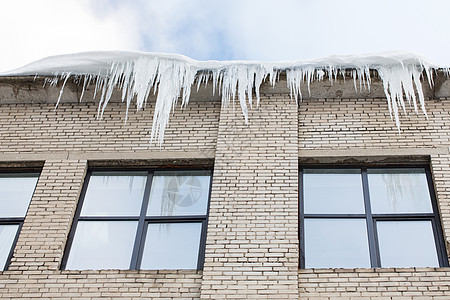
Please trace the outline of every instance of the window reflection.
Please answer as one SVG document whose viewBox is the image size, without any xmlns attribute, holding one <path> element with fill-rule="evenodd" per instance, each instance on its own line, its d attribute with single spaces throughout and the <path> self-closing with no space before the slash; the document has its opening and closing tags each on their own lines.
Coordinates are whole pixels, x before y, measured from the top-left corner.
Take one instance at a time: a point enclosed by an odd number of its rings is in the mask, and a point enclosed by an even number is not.
<svg viewBox="0 0 450 300">
<path fill-rule="evenodd" d="M 378 238 L 380 247 L 381 265 L 384 267 L 438 267 L 439 265 L 436 251 L 436 247 L 432 227 L 430 221 L 377 221 Z"/>
<path fill-rule="evenodd" d="M 159 224 L 149 224 L 147 230 L 146 241 L 141 265 L 141 269 L 197 269 L 198 253 L 200 244 L 201 230 L 202 226 L 201 223 L 161 223 Z"/>
<path fill-rule="evenodd" d="M 365 220 L 355 219 L 305 219 L 305 266 L 308 268 L 339 268 L 370 267 L 370 260 L 367 235 Z"/>
<path fill-rule="evenodd" d="M 75 221 L 75 231 L 71 233 L 72 243 L 63 261 L 63 268 L 77 270 L 92 269 L 196 269 L 202 265 L 203 257 L 199 257 L 201 244 L 205 239 L 202 227 L 206 223 L 211 175 L 211 171 L 196 170 L 182 171 L 109 172 L 92 172 L 86 182 L 84 198 L 80 202 Z"/>
<path fill-rule="evenodd" d="M 303 202 L 301 213 L 301 243 L 304 247 L 300 265 L 307 268 L 364 267 L 428 267 L 447 266 L 446 250 L 441 246 L 443 237 L 439 227 L 439 216 L 432 206 L 433 196 L 432 187 L 425 167 L 368 168 L 362 167 L 358 169 L 303 169 L 302 173 L 300 198 Z"/>
<path fill-rule="evenodd" d="M 305 213 L 364 213 L 364 202 L 361 175 L 360 170 L 348 169 L 305 169 L 303 173 L 304 189 L 304 205 Z"/>
<path fill-rule="evenodd" d="M 16 239 L 20 227 L 23 223 L 34 192 L 38 181 L 39 173 L 2 173 L 0 176 L 0 271 L 5 270 L 9 263 L 9 257 Z"/>
<path fill-rule="evenodd" d="M 196 215 L 203 215 L 207 213 L 207 206 L 209 193 L 210 175 L 209 171 L 193 171 L 189 172 L 155 172 L 153 180 L 147 215 L 151 216 Z"/>
<path fill-rule="evenodd" d="M 423 213 L 432 212 L 431 200 L 427 182 L 426 174 L 424 169 L 372 169 L 368 171 L 368 179 L 371 204 L 373 213 Z"/>
<path fill-rule="evenodd" d="M 137 227 L 137 222 L 129 221 L 79 221 L 77 228 L 72 244 L 70 255 L 66 267 L 68 269 L 80 270 L 87 269 L 127 269 L 129 268 Z"/>
<path fill-rule="evenodd" d="M 0 271 L 4 269 L 6 265 L 11 249 L 12 246 L 19 227 L 19 225 L 0 225 Z"/>
<path fill-rule="evenodd" d="M 147 178 L 145 174 L 136 172 L 120 173 L 104 173 L 98 172 L 91 175 L 89 179 L 89 183 L 84 200 L 81 216 L 138 216 L 140 212 L 146 182 Z"/>
<path fill-rule="evenodd" d="M 25 217 L 30 202 L 38 180 L 38 174 L 27 174 L 19 173 L 17 174 L 0 174 L 0 218 L 23 217 Z"/>
</svg>

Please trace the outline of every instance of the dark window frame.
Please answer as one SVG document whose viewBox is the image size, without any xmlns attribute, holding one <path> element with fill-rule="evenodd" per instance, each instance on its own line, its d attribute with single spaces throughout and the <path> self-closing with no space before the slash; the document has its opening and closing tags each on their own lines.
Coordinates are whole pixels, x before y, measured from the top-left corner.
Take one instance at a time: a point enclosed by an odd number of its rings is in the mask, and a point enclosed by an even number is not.
<svg viewBox="0 0 450 300">
<path fill-rule="evenodd" d="M 17 242 L 27 214 L 32 198 L 31 199 L 24 217 L 0 217 L 0 225 L 19 225 L 11 247 L 10 251 L 6 260 L 4 268 L 0 270 L 0 272 L 8 270 L 8 268 L 11 262 Z M 31 168 L 33 169 L 10 170 L 0 169 L 0 174 L 13 174 L 17 175 L 24 174 L 30 175 L 33 174 L 37 176 L 38 180 L 41 174 L 41 169 Z M 33 196 L 36 189 L 37 183 L 32 195 Z"/>
<path fill-rule="evenodd" d="M 345 219 L 354 218 L 366 220 L 371 268 L 382 268 L 381 263 L 379 246 L 377 234 L 377 221 L 413 221 L 418 220 L 431 222 L 438 260 L 440 267 L 448 267 L 449 263 L 447 255 L 441 221 L 435 192 L 433 184 L 431 171 L 429 165 L 369 165 L 348 165 L 344 166 L 340 165 L 304 165 L 299 167 L 299 243 L 300 241 L 299 251 L 300 255 L 299 260 L 299 268 L 305 269 L 305 241 L 304 220 L 310 218 L 326 219 L 335 218 Z M 414 213 L 392 214 L 373 214 L 371 210 L 367 170 L 370 169 L 393 169 L 395 168 L 409 169 L 418 168 L 423 168 L 425 171 L 432 208 L 432 213 Z M 361 175 L 365 212 L 365 214 L 304 214 L 304 192 L 303 169 L 360 169 Z"/>
<path fill-rule="evenodd" d="M 211 192 L 212 186 L 213 172 L 213 168 L 200 167 L 194 168 L 121 168 L 97 168 L 88 170 L 85 179 L 79 199 L 69 235 L 65 248 L 60 270 L 66 270 L 66 266 L 70 253 L 77 227 L 79 221 L 137 221 L 138 223 L 130 263 L 128 270 L 140 270 L 147 229 L 149 223 L 202 223 L 202 226 L 197 264 L 197 270 L 203 270 L 205 251 L 207 227 L 209 215 Z M 149 203 L 154 171 L 203 171 L 211 171 L 209 186 L 206 215 L 174 216 L 146 216 L 147 208 Z M 147 172 L 147 178 L 144 190 L 141 208 L 139 216 L 80 216 L 92 172 L 124 172 L 122 171 L 131 172 L 135 171 L 142 172 Z"/>
</svg>

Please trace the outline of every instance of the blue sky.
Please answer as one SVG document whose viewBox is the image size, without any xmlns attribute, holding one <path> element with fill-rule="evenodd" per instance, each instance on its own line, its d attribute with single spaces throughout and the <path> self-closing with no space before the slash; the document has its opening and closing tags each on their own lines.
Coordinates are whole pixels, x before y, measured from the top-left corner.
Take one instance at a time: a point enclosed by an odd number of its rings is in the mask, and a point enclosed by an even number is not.
<svg viewBox="0 0 450 300">
<path fill-rule="evenodd" d="M 360 0 L 279 0 L 275 1 L 259 0 L 167 0 L 163 1 L 149 0 L 16 0 L 0 2 L 0 34 L 2 41 L 0 52 L 0 71 L 6 71 L 47 56 L 84 51 L 103 50 L 135 50 L 153 52 L 166 52 L 183 54 L 198 60 L 263 60 L 270 61 L 311 59 L 332 55 L 375 53 L 384 51 L 399 50 L 420 54 L 441 65 L 450 66 L 450 20 L 448 16 L 450 1 L 442 0 L 415 1 L 393 0 L 364 1 Z"/>
</svg>

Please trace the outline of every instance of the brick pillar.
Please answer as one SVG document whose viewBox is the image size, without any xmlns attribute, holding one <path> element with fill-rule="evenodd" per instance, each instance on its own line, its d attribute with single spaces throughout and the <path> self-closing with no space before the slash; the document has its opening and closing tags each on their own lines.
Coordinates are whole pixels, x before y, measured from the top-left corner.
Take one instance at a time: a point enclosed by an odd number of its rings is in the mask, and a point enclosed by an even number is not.
<svg viewBox="0 0 450 300">
<path fill-rule="evenodd" d="M 57 270 L 59 267 L 79 195 L 84 178 L 87 162 L 81 161 L 52 160 L 46 161 L 42 170 L 23 225 L 14 253 L 9 270 Z"/>
<path fill-rule="evenodd" d="M 232 107 L 222 108 L 220 120 L 213 179 L 204 270 L 201 294 L 202 299 L 280 298 L 298 298 L 298 112 L 297 105 L 287 97 L 262 97 L 260 107 L 251 109 L 249 113 L 249 125 L 245 124 L 239 108 L 234 111 Z"/>
<path fill-rule="evenodd" d="M 431 156 L 431 164 L 434 186 L 435 184 L 435 190 L 438 202 L 438 206 L 442 223 L 442 226 L 444 238 L 447 249 L 447 253 L 449 253 L 450 241 L 450 188 L 448 182 L 448 176 L 450 173 L 450 154 L 436 154 Z"/>
</svg>

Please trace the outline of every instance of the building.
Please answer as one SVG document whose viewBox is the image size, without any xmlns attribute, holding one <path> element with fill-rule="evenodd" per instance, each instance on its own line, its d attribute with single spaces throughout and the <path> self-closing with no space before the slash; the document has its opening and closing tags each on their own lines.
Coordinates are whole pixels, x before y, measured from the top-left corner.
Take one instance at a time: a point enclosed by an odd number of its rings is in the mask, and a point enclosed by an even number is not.
<svg viewBox="0 0 450 300">
<path fill-rule="evenodd" d="M 283 72 L 274 89 L 267 81 L 262 84 L 260 106 L 249 109 L 247 125 L 239 109 L 222 105 L 219 95 L 211 93 L 211 85 L 191 94 L 189 105 L 182 109 L 177 106 L 166 130 L 163 145 L 150 143 L 154 105 L 154 95 L 143 110 L 129 113 L 124 125 L 126 105 L 120 101 L 120 91 L 114 92 L 101 120 L 97 119 L 98 100 L 93 101 L 93 88 L 88 88 L 81 103 L 82 86 L 68 79 L 59 106 L 55 109 L 62 85 L 43 87 L 45 78 L 29 76 L 0 77 L 0 185 L 3 189 L 0 210 L 0 258 L 5 270 L 0 273 L 0 298 L 86 298 L 276 299 L 295 298 L 446 299 L 450 297 L 450 270 L 448 266 L 448 245 L 450 238 L 450 81 L 442 70 L 435 70 L 434 85 L 422 84 L 428 117 L 407 106 L 407 114 L 400 113 L 400 132 L 390 115 L 382 81 L 372 73 L 371 89 L 354 90 L 353 81 L 339 77 L 334 81 L 313 81 L 310 95 L 304 89 L 302 101 L 297 104 L 290 96 Z M 21 199 L 12 205 L 10 199 Z"/>
</svg>

